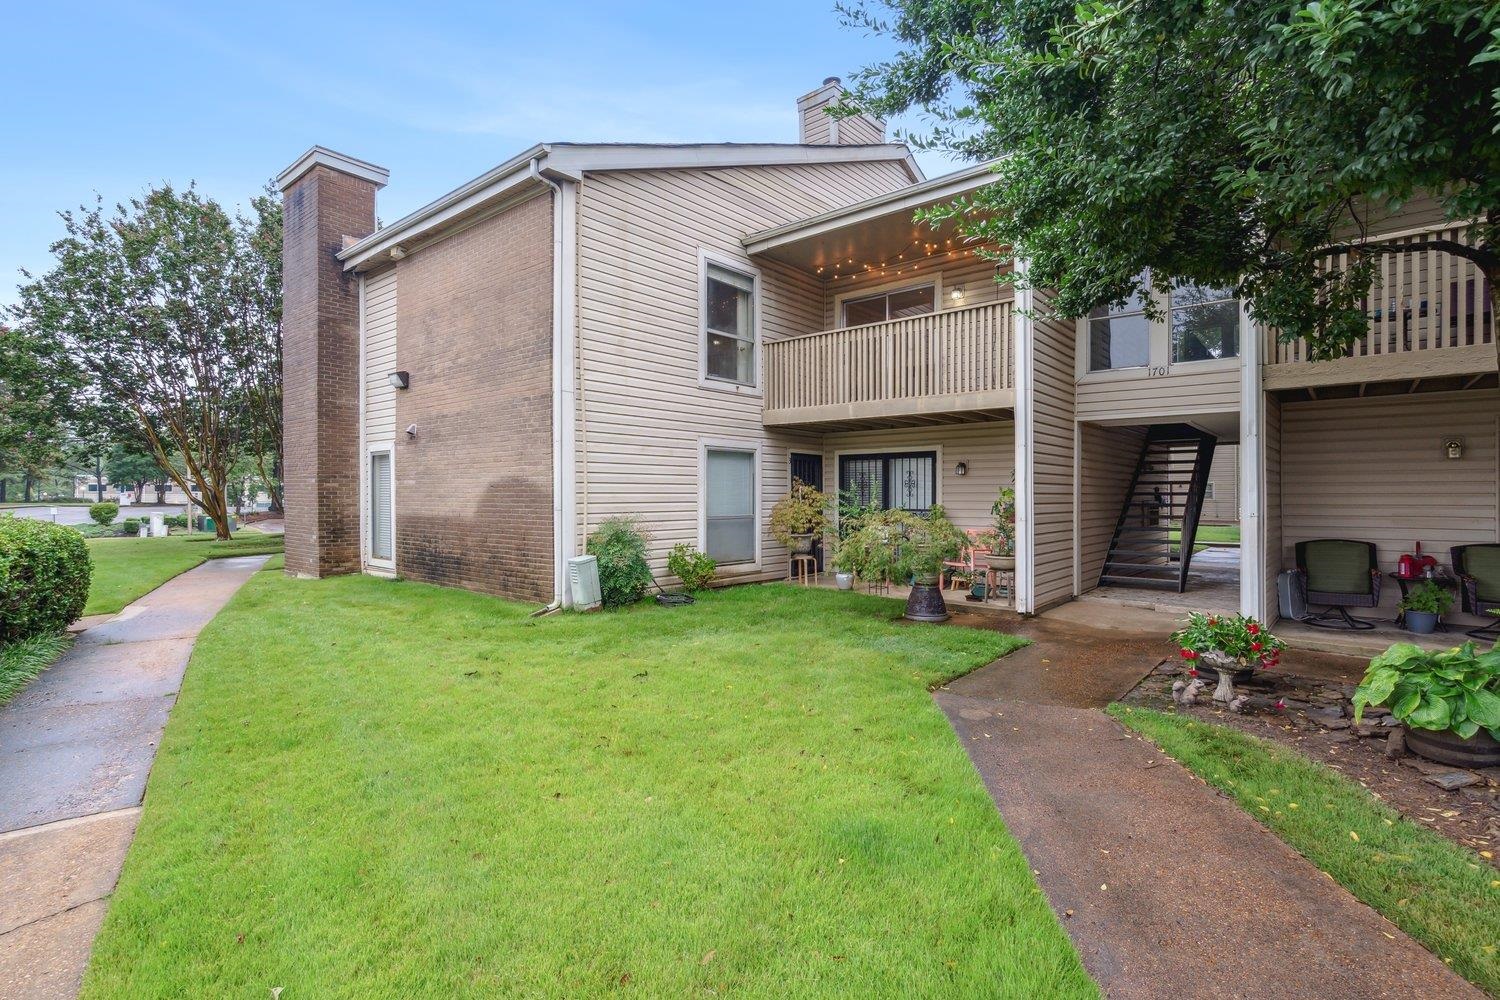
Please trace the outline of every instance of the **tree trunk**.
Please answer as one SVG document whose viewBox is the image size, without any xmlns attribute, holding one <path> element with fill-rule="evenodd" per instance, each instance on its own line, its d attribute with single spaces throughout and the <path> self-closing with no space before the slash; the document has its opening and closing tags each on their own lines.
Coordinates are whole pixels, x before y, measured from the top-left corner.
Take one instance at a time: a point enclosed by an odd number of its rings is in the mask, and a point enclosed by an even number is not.
<svg viewBox="0 0 1500 1000">
<path fill-rule="evenodd" d="M 32 478 L 29 474 L 25 474 L 23 481 L 23 500 L 29 503 L 32 499 L 32 491 L 33 483 Z"/>
<path fill-rule="evenodd" d="M 1500 372 L 1500 265 L 1489 268 L 1482 268 L 1481 272 L 1489 285 L 1490 295 L 1490 329 L 1492 340 L 1496 353 L 1496 368 Z"/>
<path fill-rule="evenodd" d="M 95 480 L 96 490 L 95 501 L 102 501 L 105 499 L 104 495 L 102 462 L 102 458 L 96 456 Z"/>
<path fill-rule="evenodd" d="M 0 478 L 0 503 L 6 503 L 8 483 L 8 479 Z"/>
</svg>

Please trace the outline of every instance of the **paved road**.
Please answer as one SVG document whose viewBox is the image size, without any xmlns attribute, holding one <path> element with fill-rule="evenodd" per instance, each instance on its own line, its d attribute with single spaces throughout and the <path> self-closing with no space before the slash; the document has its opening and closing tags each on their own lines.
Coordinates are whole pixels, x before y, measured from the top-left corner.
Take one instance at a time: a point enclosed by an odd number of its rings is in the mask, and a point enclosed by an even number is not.
<svg viewBox="0 0 1500 1000">
<path fill-rule="evenodd" d="M 74 525 L 90 523 L 87 505 L 41 505 L 9 509 L 0 509 L 0 515 L 10 513 L 19 517 L 54 521 L 59 524 Z M 122 508 L 115 519 L 117 524 L 129 517 L 144 518 L 153 513 L 160 513 L 167 516 L 182 514 L 186 509 L 184 505 L 137 505 Z"/>
<path fill-rule="evenodd" d="M 266 561 L 264 556 L 210 561 L 173 579 L 102 624 L 87 629 L 63 657 L 0 711 L 0 962 L 0 996 L 12 1000 L 54 1000 L 76 996 L 91 948 L 137 824 L 148 774 L 198 632 Z"/>
</svg>

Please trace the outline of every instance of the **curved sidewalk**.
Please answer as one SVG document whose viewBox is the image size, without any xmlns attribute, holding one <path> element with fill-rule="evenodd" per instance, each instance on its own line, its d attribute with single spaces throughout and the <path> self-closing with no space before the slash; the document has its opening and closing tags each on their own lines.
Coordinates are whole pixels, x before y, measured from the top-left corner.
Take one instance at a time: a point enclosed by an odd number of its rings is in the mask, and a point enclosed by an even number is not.
<svg viewBox="0 0 1500 1000">
<path fill-rule="evenodd" d="M 76 996 L 91 948 L 135 828 L 150 769 L 197 634 L 269 557 L 260 556 L 211 560 L 172 579 L 105 622 L 84 630 L 70 650 L 0 711 L 0 996 L 21 1000 Z"/>
<path fill-rule="evenodd" d="M 1032 644 L 934 693 L 1090 972 L 1108 998 L 1165 997 L 1480 998 L 1484 995 L 1405 933 L 1362 903 L 1238 807 L 1146 741 L 1128 733 L 1100 709 L 1125 692 L 1172 650 L 1159 633 L 1143 634 L 1090 628 L 1045 617 L 1007 621 L 1001 626 L 1034 639 Z"/>
</svg>

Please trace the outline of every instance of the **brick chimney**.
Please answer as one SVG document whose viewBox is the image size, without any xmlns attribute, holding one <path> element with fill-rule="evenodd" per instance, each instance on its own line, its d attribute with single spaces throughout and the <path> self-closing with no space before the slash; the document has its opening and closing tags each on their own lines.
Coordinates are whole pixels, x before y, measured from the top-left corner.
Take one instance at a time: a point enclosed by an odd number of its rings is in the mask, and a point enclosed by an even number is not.
<svg viewBox="0 0 1500 1000">
<path fill-rule="evenodd" d="M 799 119 L 799 142 L 803 144 L 828 145 L 846 145 L 877 144 L 885 142 L 885 122 L 866 113 L 846 118 L 836 119 L 827 114 L 825 109 L 837 103 L 845 93 L 839 77 L 827 77 L 822 85 L 797 100 Z"/>
<path fill-rule="evenodd" d="M 277 177 L 276 182 L 283 194 L 283 313 L 282 334 L 285 533 L 285 564 L 288 574 L 317 577 L 360 570 L 360 498 L 362 468 L 359 452 L 359 309 L 357 281 L 336 258 L 346 237 L 363 238 L 376 228 L 375 196 L 390 176 L 385 169 L 315 145 Z"/>
</svg>

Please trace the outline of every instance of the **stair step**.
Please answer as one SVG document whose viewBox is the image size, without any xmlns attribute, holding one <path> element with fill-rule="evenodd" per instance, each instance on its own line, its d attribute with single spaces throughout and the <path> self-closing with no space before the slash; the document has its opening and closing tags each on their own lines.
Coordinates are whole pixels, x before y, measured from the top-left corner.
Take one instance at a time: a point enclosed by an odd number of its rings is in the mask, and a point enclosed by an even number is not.
<svg viewBox="0 0 1500 1000">
<path fill-rule="evenodd" d="M 1147 572 L 1160 572 L 1169 573 L 1175 577 L 1178 573 L 1177 566 L 1169 562 L 1157 563 L 1120 562 L 1112 559 L 1106 562 L 1106 571 L 1133 570 Z"/>
<path fill-rule="evenodd" d="M 1174 580 L 1143 578 L 1139 577 L 1119 577 L 1106 574 L 1100 577 L 1100 585 L 1111 584 L 1127 586 L 1140 586 L 1174 590 L 1178 590 L 1178 583 Z"/>
</svg>

